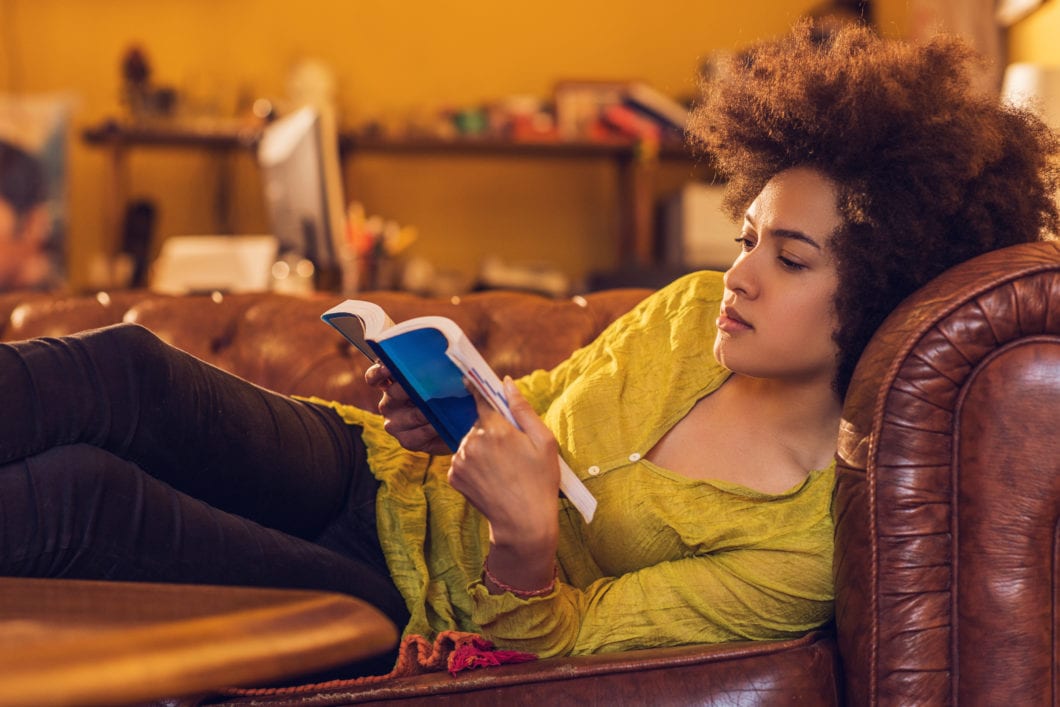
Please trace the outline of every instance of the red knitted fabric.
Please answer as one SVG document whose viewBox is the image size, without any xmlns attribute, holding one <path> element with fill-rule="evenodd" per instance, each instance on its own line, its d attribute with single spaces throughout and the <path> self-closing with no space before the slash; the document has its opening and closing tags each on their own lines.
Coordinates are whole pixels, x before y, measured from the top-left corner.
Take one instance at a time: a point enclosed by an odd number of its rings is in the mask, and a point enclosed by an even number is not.
<svg viewBox="0 0 1060 707">
<path fill-rule="evenodd" d="M 521 663 L 538 659 L 535 654 L 516 651 L 495 649 L 492 642 L 478 634 L 453 631 L 446 631 L 438 634 L 432 643 L 424 637 L 417 635 L 404 636 L 400 646 L 398 658 L 393 669 L 385 675 L 369 676 L 288 687 L 270 688 L 230 688 L 221 693 L 232 696 L 292 695 L 329 689 L 338 689 L 376 684 L 399 678 L 446 670 L 455 676 L 462 671 L 511 663 Z"/>
</svg>

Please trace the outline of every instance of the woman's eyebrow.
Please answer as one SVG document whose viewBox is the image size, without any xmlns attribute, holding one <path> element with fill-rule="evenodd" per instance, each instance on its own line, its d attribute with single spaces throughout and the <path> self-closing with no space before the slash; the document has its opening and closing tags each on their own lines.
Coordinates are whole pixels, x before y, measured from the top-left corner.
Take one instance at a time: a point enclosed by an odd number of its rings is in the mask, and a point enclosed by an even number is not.
<svg viewBox="0 0 1060 707">
<path fill-rule="evenodd" d="M 771 230 L 771 235 L 778 238 L 784 238 L 803 242 L 811 246 L 819 251 L 824 251 L 819 243 L 809 236 L 802 232 L 796 230 L 784 229 Z"/>
<path fill-rule="evenodd" d="M 819 251 L 823 251 L 822 246 L 814 239 L 802 232 L 792 229 L 769 229 L 769 233 L 775 237 L 795 240 L 806 243 Z M 744 224 L 757 231 L 758 229 L 754 218 L 750 212 L 744 214 Z"/>
</svg>

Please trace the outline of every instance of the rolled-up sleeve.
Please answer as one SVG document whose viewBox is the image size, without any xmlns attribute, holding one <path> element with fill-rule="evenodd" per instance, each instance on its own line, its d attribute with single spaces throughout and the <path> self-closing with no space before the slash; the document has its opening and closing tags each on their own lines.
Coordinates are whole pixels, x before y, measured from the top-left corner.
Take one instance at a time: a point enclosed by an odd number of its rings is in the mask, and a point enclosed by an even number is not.
<svg viewBox="0 0 1060 707">
<path fill-rule="evenodd" d="M 523 600 L 509 593 L 492 596 L 480 582 L 472 584 L 473 616 L 485 634 L 501 646 L 535 653 L 542 657 L 572 655 L 687 644 L 785 638 L 799 635 L 826 622 L 832 613 L 831 554 L 809 548 L 802 552 L 746 549 L 662 563 L 614 578 L 603 578 L 582 589 L 560 582 L 550 595 Z"/>
</svg>

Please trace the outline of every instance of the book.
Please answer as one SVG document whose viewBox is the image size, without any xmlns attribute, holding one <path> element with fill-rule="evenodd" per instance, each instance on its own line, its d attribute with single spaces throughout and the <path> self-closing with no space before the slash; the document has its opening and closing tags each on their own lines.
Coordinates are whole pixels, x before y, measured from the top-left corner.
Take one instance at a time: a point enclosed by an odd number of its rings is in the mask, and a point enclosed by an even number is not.
<svg viewBox="0 0 1060 707">
<path fill-rule="evenodd" d="M 669 96 L 642 82 L 636 82 L 629 85 L 623 100 L 626 105 L 649 116 L 668 129 L 681 133 L 685 130 L 689 114 L 688 109 L 680 103 Z"/>
<path fill-rule="evenodd" d="M 607 124 L 611 125 L 629 137 L 657 145 L 661 141 L 662 130 L 657 122 L 623 105 L 614 105 L 606 108 L 603 113 L 603 119 Z"/>
<path fill-rule="evenodd" d="M 457 324 L 443 316 L 421 316 L 395 324 L 381 307 L 369 301 L 347 300 L 323 312 L 321 319 L 334 328 L 372 362 L 382 362 L 439 434 L 449 449 L 455 452 L 463 438 L 477 420 L 477 410 L 473 396 L 465 384 L 466 379 L 486 401 L 512 424 L 518 427 L 499 378 Z M 596 500 L 565 461 L 560 456 L 561 490 L 588 523 L 595 513 Z"/>
</svg>

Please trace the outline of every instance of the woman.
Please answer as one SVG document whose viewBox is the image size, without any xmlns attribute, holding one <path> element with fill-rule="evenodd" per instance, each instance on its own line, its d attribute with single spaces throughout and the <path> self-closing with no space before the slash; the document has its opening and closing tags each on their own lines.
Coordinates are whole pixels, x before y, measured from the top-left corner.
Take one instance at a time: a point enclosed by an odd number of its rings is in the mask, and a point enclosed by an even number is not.
<svg viewBox="0 0 1060 707">
<path fill-rule="evenodd" d="M 479 422 L 452 460 L 448 481 L 489 519 L 490 536 L 481 585 L 471 586 L 471 621 L 505 644 L 548 655 L 795 635 L 826 621 L 831 614 L 831 461 L 835 451 L 841 404 L 833 385 L 837 372 L 833 299 L 838 278 L 825 243 L 840 226 L 835 185 L 816 170 L 795 167 L 773 177 L 746 212 L 739 256 L 722 281 L 716 273 L 702 273 L 680 280 L 637 307 L 591 345 L 552 371 L 535 373 L 519 383 L 531 406 L 510 382 L 508 393 L 524 435 L 482 404 Z M 586 527 L 564 504 L 558 509 L 555 431 L 572 469 L 582 472 L 600 504 L 593 523 Z M 400 440 L 403 419 L 420 435 L 426 431 L 398 388 L 381 405 Z M 459 521 L 433 496 L 432 538 Z M 468 566 L 467 542 L 451 542 L 442 553 Z M 368 374 L 374 379 L 387 373 L 378 368 Z"/>
<path fill-rule="evenodd" d="M 748 52 L 712 85 L 691 129 L 730 178 L 730 205 L 741 220 L 738 256 L 727 274 L 693 273 L 654 294 L 555 369 L 506 383 L 522 433 L 480 404 L 480 421 L 451 458 L 381 367 L 369 370 L 369 382 L 382 388 L 381 417 L 333 402 L 294 400 L 258 389 L 174 350 L 140 327 L 120 326 L 76 336 L 0 347 L 0 565 L 2 573 L 318 587 L 348 592 L 374 602 L 409 633 L 431 634 L 449 627 L 482 632 L 500 645 L 551 656 L 687 643 L 792 636 L 828 621 L 831 613 L 831 467 L 843 394 L 860 351 L 884 316 L 913 289 L 962 259 L 1054 230 L 1057 140 L 1039 121 L 969 92 L 967 50 L 947 39 L 919 48 L 881 42 L 866 30 L 846 29 L 820 45 L 802 25 L 786 39 Z M 557 448 L 598 499 L 597 518 L 587 526 L 558 494 Z"/>
<path fill-rule="evenodd" d="M 794 635 L 829 618 L 831 541 L 828 501 L 841 401 L 858 358 L 876 328 L 899 301 L 942 271 L 980 252 L 1038 238 L 1056 229 L 1057 139 L 1042 124 L 969 89 L 970 51 L 951 39 L 918 48 L 879 40 L 865 29 L 847 29 L 820 41 L 803 25 L 783 41 L 762 46 L 737 59 L 708 90 L 690 130 L 730 178 L 728 204 L 743 223 L 740 254 L 720 285 L 701 273 L 672 284 L 617 322 L 596 342 L 550 373 L 538 372 L 519 382 L 535 413 L 520 404 L 519 421 L 529 435 L 518 435 L 487 409 L 452 461 L 449 481 L 489 519 L 490 534 L 483 583 L 472 587 L 471 616 L 491 637 L 546 654 Z M 601 500 L 600 516 L 586 530 L 563 508 L 556 528 L 551 436 Z M 380 406 L 390 432 L 409 448 L 438 451 L 436 436 L 398 387 L 385 393 Z M 603 478 L 593 477 L 594 455 L 613 461 Z M 386 370 L 369 370 L 369 381 L 385 387 Z M 715 369 L 701 342 L 714 337 Z M 705 503 L 682 505 L 685 497 L 698 493 Z M 562 581 L 554 588 L 551 577 L 557 560 Z"/>
</svg>

